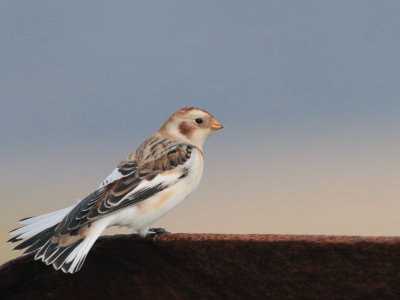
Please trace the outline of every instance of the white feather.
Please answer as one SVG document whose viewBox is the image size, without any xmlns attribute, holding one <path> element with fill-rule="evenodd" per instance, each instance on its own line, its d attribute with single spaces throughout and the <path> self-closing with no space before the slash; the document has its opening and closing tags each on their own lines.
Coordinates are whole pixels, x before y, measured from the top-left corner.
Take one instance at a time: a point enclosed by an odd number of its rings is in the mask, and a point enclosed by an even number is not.
<svg viewBox="0 0 400 300">
<path fill-rule="evenodd" d="M 29 238 L 37 234 L 42 231 L 55 225 L 61 221 L 75 206 L 75 205 L 53 212 L 38 216 L 23 220 L 18 223 L 27 225 L 17 229 L 10 232 L 10 235 L 14 236 L 18 236 L 23 239 Z"/>
<path fill-rule="evenodd" d="M 101 188 L 121 178 L 122 176 L 118 169 L 119 168 L 115 168 L 103 181 L 100 185 L 99 188 Z"/>
<path fill-rule="evenodd" d="M 67 271 L 62 271 L 69 273 L 74 273 L 77 267 L 81 265 L 81 264 L 85 259 L 87 254 L 96 240 L 108 225 L 109 223 L 109 217 L 107 217 L 92 223 L 90 233 L 68 256 L 64 263 L 68 263 L 72 261 L 73 262 Z"/>
</svg>

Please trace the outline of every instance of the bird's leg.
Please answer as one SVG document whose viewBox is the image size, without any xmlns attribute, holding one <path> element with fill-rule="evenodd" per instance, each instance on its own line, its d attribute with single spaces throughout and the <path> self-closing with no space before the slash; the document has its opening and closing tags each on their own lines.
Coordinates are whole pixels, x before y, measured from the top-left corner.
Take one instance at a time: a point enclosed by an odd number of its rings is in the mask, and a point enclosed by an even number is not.
<svg viewBox="0 0 400 300">
<path fill-rule="evenodd" d="M 154 233 L 153 242 L 155 242 L 156 241 L 159 234 L 171 233 L 169 232 L 164 228 L 149 228 L 149 232 L 153 232 Z"/>
</svg>

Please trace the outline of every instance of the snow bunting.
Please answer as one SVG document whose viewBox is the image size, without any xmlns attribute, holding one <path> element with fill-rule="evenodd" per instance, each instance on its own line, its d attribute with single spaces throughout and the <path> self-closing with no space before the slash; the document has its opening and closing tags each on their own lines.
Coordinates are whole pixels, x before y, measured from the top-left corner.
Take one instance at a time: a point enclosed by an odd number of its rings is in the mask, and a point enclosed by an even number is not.
<svg viewBox="0 0 400 300">
<path fill-rule="evenodd" d="M 191 107 L 181 109 L 172 115 L 158 131 L 145 140 L 141 146 L 124 160 L 117 167 L 100 185 L 97 189 L 77 204 L 61 210 L 38 216 L 20 220 L 20 224 L 26 225 L 9 232 L 13 237 L 8 242 L 15 242 L 26 239 L 13 249 L 19 250 L 27 248 L 23 254 L 36 253 L 34 258 L 65 272 L 72 273 L 77 272 L 82 266 L 88 252 L 104 229 L 111 226 L 125 226 L 133 229 L 143 236 L 147 234 L 151 225 L 187 197 L 197 186 L 202 175 L 203 167 L 202 147 L 208 136 L 214 131 L 223 128 L 212 115 L 203 110 Z"/>
</svg>

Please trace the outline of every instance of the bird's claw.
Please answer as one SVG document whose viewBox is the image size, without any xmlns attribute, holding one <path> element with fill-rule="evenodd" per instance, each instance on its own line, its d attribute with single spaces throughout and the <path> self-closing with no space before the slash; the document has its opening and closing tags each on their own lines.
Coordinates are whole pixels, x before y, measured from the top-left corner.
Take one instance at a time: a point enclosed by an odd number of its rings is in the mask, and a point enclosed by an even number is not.
<svg viewBox="0 0 400 300">
<path fill-rule="evenodd" d="M 164 228 L 149 228 L 149 231 L 154 233 L 156 234 L 167 233 L 171 233 Z"/>
<path fill-rule="evenodd" d="M 160 234 L 171 233 L 164 228 L 149 228 L 149 232 L 153 232 L 154 234 L 152 241 L 155 242 L 156 242 L 158 235 Z"/>
</svg>

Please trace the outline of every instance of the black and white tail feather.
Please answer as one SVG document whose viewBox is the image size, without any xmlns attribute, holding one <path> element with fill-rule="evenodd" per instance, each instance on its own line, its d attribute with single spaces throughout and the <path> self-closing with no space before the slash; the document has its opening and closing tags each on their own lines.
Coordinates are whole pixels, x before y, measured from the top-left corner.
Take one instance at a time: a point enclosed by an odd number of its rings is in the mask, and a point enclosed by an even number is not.
<svg viewBox="0 0 400 300">
<path fill-rule="evenodd" d="M 34 217 L 22 219 L 18 222 L 24 226 L 11 231 L 10 235 L 15 236 L 7 242 L 15 242 L 25 240 L 14 248 L 14 250 L 20 250 L 25 249 L 23 255 L 27 255 L 35 252 L 34 260 L 41 260 L 48 265 L 52 264 L 56 270 L 60 269 L 66 273 L 74 273 L 80 270 L 88 252 L 100 234 L 105 229 L 106 225 L 101 222 L 96 222 L 96 228 L 90 232 L 90 236 L 79 239 L 73 243 L 64 247 L 57 243 L 52 243 L 53 238 L 61 221 L 73 210 L 73 206 L 50 213 Z"/>
<path fill-rule="evenodd" d="M 74 206 L 70 206 L 70 207 L 53 212 L 38 216 L 23 219 L 19 221 L 20 224 L 25 226 L 20 227 L 9 232 L 10 235 L 15 236 L 7 241 L 11 243 L 25 240 L 14 248 L 14 250 L 21 250 L 27 248 L 22 255 L 27 255 L 36 252 L 35 259 L 40 259 L 47 264 L 53 263 L 55 268 L 58 269 L 62 268 L 65 273 L 70 271 L 67 264 L 73 260 L 72 254 L 68 261 L 66 254 L 70 255 L 73 249 L 79 245 L 74 244 L 67 248 L 56 256 L 52 255 L 51 257 L 46 258 L 44 254 L 48 248 L 48 246 L 55 233 L 57 227 L 62 220 L 73 210 Z"/>
<path fill-rule="evenodd" d="M 8 232 L 13 237 L 7 241 L 13 243 L 24 240 L 12 250 L 25 250 L 22 255 L 26 255 L 36 253 L 33 259 L 42 261 L 48 265 L 52 265 L 57 270 L 61 269 L 64 273 L 74 273 L 80 270 L 89 251 L 94 243 L 109 223 L 105 220 L 97 220 L 91 228 L 92 223 L 82 224 L 91 227 L 90 234 L 83 238 L 78 238 L 72 243 L 63 246 L 59 243 L 54 241 L 55 236 L 66 235 L 74 235 L 82 226 L 79 221 L 87 219 L 87 215 L 81 212 L 88 212 L 104 193 L 108 184 L 116 181 L 122 177 L 117 168 L 100 184 L 98 189 L 87 197 L 75 205 L 56 211 L 38 216 L 25 218 L 20 220 L 18 224 L 25 225 Z M 75 229 L 70 225 L 76 225 Z"/>
</svg>

